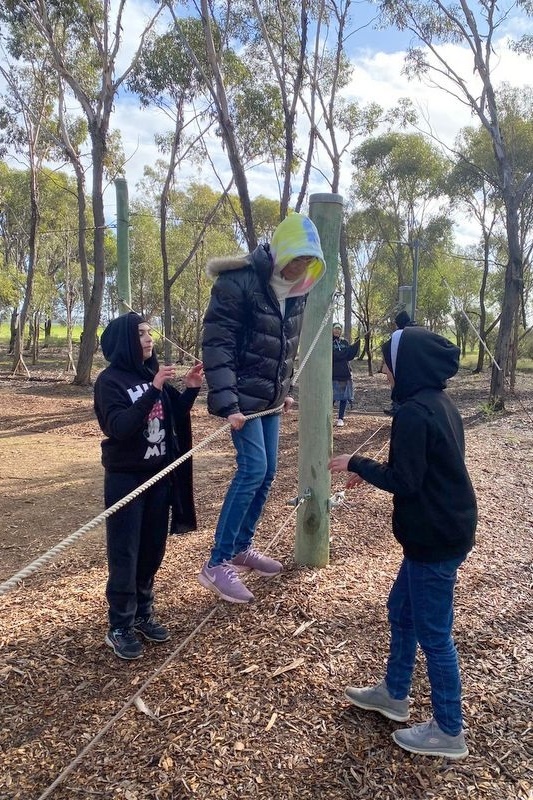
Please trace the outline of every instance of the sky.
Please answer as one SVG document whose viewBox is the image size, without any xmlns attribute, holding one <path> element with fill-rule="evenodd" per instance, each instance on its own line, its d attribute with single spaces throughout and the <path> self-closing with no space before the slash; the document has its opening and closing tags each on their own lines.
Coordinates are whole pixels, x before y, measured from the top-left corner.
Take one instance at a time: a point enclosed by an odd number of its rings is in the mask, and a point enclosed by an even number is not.
<svg viewBox="0 0 533 800">
<path fill-rule="evenodd" d="M 431 132 L 446 145 L 452 144 L 458 131 L 464 126 L 478 123 L 467 107 L 449 94 L 417 81 L 408 81 L 402 70 L 406 50 L 413 36 L 392 29 L 376 30 L 372 26 L 376 10 L 367 2 L 352 4 L 353 32 L 348 39 L 349 55 L 354 69 L 352 79 L 343 94 L 348 99 L 362 103 L 377 102 L 385 109 L 391 108 L 402 98 L 409 97 L 419 112 L 422 128 Z M 137 99 L 123 91 L 115 104 L 111 127 L 120 130 L 126 158 L 125 176 L 128 182 L 130 198 L 138 196 L 137 186 L 142 177 L 145 165 L 153 165 L 160 156 L 153 138 L 169 129 L 170 124 L 164 113 L 155 109 L 141 109 Z M 532 27 L 530 21 L 516 11 L 501 28 L 493 56 L 495 82 L 504 81 L 520 86 L 531 72 L 531 61 L 508 50 L 506 36 L 521 34 Z M 123 27 L 124 35 L 117 66 L 119 74 L 129 62 L 154 3 L 143 0 L 127 0 Z M 476 88 L 477 77 L 474 73 L 472 54 L 463 46 L 449 44 L 442 47 L 447 59 Z M 271 169 L 264 165 L 248 176 L 252 196 L 261 195 L 274 196 L 275 186 Z M 180 176 L 185 186 L 190 179 L 212 181 L 210 168 L 196 167 Z M 106 216 L 110 221 L 115 218 L 115 189 L 110 185 L 105 192 Z M 309 193 L 329 190 L 316 170 L 309 185 Z M 345 196 L 349 189 L 351 173 L 349 162 L 345 166 L 341 191 Z M 228 177 L 229 169 L 224 154 L 215 150 L 214 155 Z M 458 226 L 459 236 L 466 240 L 471 236 L 467 223 Z M 293 185 L 294 197 L 300 189 L 296 179 Z"/>
</svg>

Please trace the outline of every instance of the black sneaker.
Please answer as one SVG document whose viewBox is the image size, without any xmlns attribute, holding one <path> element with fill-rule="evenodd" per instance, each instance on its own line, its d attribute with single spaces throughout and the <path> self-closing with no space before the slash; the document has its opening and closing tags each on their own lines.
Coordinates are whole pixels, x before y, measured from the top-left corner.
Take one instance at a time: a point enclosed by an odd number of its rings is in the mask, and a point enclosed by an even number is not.
<svg viewBox="0 0 533 800">
<path fill-rule="evenodd" d="M 140 658 L 142 654 L 142 645 L 136 635 L 133 627 L 110 629 L 105 638 L 105 643 L 112 648 L 115 654 L 120 658 L 127 660 L 132 660 Z"/>
<path fill-rule="evenodd" d="M 135 632 L 139 633 L 146 639 L 152 642 L 161 643 L 167 641 L 170 637 L 170 633 L 168 629 L 157 621 L 153 615 L 148 616 L 150 617 L 137 617 L 134 622 L 134 628 Z"/>
</svg>

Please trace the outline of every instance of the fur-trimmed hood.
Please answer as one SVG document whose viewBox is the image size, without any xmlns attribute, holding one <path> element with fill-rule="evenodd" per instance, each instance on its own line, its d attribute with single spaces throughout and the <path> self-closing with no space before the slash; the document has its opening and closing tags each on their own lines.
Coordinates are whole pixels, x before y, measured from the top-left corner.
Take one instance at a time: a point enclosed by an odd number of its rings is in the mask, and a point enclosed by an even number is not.
<svg viewBox="0 0 533 800">
<path fill-rule="evenodd" d="M 208 261 L 206 267 L 206 276 L 213 281 L 218 277 L 218 275 L 229 270 L 240 269 L 251 265 L 253 257 L 253 254 L 248 254 L 241 256 L 230 256 L 213 258 Z"/>
</svg>

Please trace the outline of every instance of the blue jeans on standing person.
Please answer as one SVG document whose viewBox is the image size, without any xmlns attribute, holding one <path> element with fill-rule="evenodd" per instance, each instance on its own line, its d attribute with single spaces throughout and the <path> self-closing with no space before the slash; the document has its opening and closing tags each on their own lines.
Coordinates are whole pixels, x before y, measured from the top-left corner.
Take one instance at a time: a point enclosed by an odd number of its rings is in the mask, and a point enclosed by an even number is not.
<svg viewBox="0 0 533 800">
<path fill-rule="evenodd" d="M 452 636 L 454 587 L 457 579 L 457 571 L 466 556 L 461 556 L 450 560 L 428 563 L 417 562 L 404 558 L 390 593 L 387 606 L 391 635 L 390 648 L 385 681 L 390 694 L 394 699 L 404 699 L 409 694 L 418 643 L 425 654 L 434 717 L 441 730 L 454 737 L 462 731 L 461 685 L 457 652 Z"/>
<path fill-rule="evenodd" d="M 276 471 L 280 422 L 280 413 L 248 420 L 240 430 L 232 430 L 231 435 L 236 451 L 237 470 L 226 494 L 221 510 L 215 533 L 215 542 L 209 563 L 210 567 L 229 561 L 238 553 L 247 549 L 251 545 L 256 526 L 266 501 Z"/>
</svg>

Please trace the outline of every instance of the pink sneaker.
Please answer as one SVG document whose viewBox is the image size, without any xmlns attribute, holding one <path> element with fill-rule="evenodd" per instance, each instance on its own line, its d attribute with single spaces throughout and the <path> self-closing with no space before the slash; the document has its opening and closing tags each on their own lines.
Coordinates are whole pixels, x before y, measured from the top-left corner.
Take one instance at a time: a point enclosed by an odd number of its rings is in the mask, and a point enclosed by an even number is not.
<svg viewBox="0 0 533 800">
<path fill-rule="evenodd" d="M 211 567 L 208 566 L 208 561 L 206 561 L 203 566 L 201 571 L 198 576 L 198 580 L 201 585 L 215 593 L 228 602 L 233 603 L 248 603 L 255 599 L 253 595 L 240 580 L 231 564 L 227 562 Z"/>
<path fill-rule="evenodd" d="M 282 572 L 283 568 L 280 562 L 260 553 L 252 547 L 249 548 L 235 555 L 230 562 L 236 572 L 246 572 L 253 571 L 261 576 L 268 577 L 272 577 Z"/>
</svg>

